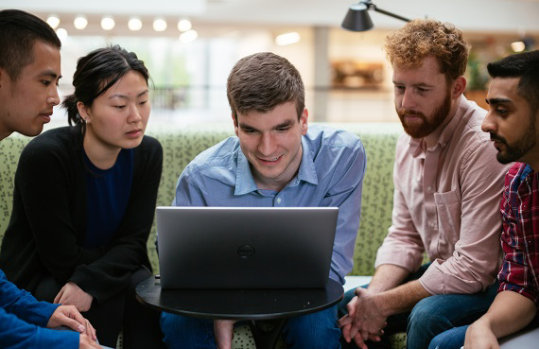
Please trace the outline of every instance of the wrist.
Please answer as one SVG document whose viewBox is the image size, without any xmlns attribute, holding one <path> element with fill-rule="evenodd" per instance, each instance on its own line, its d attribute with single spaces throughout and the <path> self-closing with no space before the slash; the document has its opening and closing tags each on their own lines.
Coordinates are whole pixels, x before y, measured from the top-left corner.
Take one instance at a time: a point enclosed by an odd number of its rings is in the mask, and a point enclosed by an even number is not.
<svg viewBox="0 0 539 349">
<path fill-rule="evenodd" d="M 489 318 L 485 316 L 483 316 L 474 322 L 470 327 L 473 327 L 477 329 L 486 330 L 493 332 L 492 325 L 492 324 Z"/>
<path fill-rule="evenodd" d="M 374 304 L 375 304 L 377 308 L 384 317 L 388 317 L 393 314 L 393 312 L 390 306 L 390 302 L 388 293 L 383 292 L 379 292 L 381 293 L 376 293 L 372 295 Z"/>
</svg>

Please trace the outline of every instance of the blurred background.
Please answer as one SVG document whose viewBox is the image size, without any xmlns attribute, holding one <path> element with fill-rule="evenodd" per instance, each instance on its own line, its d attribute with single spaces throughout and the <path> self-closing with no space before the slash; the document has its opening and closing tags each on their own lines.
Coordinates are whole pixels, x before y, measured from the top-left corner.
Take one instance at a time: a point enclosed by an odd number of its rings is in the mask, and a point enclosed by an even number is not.
<svg viewBox="0 0 539 349">
<path fill-rule="evenodd" d="M 289 59 L 302 74 L 306 88 L 306 101 L 311 121 L 326 122 L 369 122 L 392 123 L 398 121 L 393 105 L 391 68 L 386 61 L 383 46 L 386 34 L 403 26 L 404 22 L 374 11 L 368 11 L 375 26 L 369 31 L 353 32 L 342 29 L 341 23 L 350 6 L 358 2 L 347 0 L 158 0 L 145 1 L 109 0 L 73 1 L 55 0 L 0 0 L 1 8 L 16 8 L 28 11 L 47 21 L 56 30 L 62 41 L 62 75 L 60 91 L 64 96 L 72 92 L 71 82 L 78 58 L 98 47 L 116 44 L 136 53 L 146 63 L 152 78 L 152 116 L 150 125 L 184 125 L 192 123 L 230 123 L 230 112 L 226 97 L 226 79 L 232 66 L 243 56 L 260 51 L 272 51 Z M 408 18 L 430 18 L 452 23 L 463 30 L 472 48 L 467 72 L 469 97 L 482 103 L 488 87 L 488 75 L 485 68 L 486 63 L 512 53 L 539 48 L 539 0 L 463 0 L 441 1 L 415 0 L 379 0 L 373 2 L 380 8 Z M 64 111 L 56 108 L 51 126 L 66 124 Z"/>
</svg>

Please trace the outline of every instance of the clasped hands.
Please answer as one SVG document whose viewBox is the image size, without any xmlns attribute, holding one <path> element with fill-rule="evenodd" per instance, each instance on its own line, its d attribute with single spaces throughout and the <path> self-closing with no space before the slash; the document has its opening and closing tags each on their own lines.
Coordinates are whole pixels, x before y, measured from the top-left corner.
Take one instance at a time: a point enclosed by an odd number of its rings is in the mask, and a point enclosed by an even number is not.
<svg viewBox="0 0 539 349">
<path fill-rule="evenodd" d="M 61 304 L 52 315 L 46 327 L 53 328 L 63 326 L 70 328 L 80 333 L 80 339 L 79 348 L 90 349 L 102 348 L 97 343 L 96 331 L 87 319 L 82 316 L 80 312 L 84 312 L 90 309 L 93 297 L 82 290 L 79 286 L 72 282 L 68 282 L 61 289 L 54 299 L 54 303 Z"/>
<path fill-rule="evenodd" d="M 386 321 L 387 317 L 383 315 L 379 305 L 379 301 L 376 295 L 370 294 L 368 290 L 363 288 L 358 288 L 354 291 L 356 295 L 347 305 L 348 314 L 339 319 L 339 323 L 344 339 L 349 343 L 352 339 L 360 349 L 366 349 L 369 347 L 364 343 L 368 340 L 377 342 L 380 341 L 384 332 L 383 328 L 387 325 Z"/>
</svg>

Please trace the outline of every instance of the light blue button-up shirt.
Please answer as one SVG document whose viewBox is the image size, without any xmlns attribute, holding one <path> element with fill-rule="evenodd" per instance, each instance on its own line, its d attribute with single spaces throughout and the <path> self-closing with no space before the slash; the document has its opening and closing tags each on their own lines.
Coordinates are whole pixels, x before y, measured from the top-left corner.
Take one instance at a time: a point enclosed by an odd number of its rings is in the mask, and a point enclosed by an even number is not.
<svg viewBox="0 0 539 349">
<path fill-rule="evenodd" d="M 319 125 L 311 125 L 306 135 L 302 137 L 302 160 L 297 175 L 280 191 L 258 189 L 254 179 L 247 159 L 241 150 L 238 137 L 231 137 L 206 150 L 200 154 L 185 168 L 178 181 L 173 205 L 178 206 L 286 207 L 339 207 L 339 212 L 330 272 L 330 277 L 344 284 L 344 276 L 351 271 L 353 263 L 353 254 L 360 216 L 362 183 L 364 176 L 366 161 L 364 148 L 359 138 L 348 132 Z"/>
</svg>

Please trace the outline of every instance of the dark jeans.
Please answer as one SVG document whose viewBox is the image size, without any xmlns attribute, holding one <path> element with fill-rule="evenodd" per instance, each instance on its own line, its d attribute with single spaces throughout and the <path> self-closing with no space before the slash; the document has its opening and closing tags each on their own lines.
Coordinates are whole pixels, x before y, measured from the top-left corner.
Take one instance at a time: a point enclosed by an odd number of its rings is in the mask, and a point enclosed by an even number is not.
<svg viewBox="0 0 539 349">
<path fill-rule="evenodd" d="M 287 348 L 310 349 L 336 349 L 340 348 L 339 338 L 341 333 L 337 325 L 337 312 L 336 305 L 332 307 L 318 312 L 287 319 L 282 331 L 282 336 L 286 344 Z M 164 334 L 164 340 L 168 348 L 173 349 L 187 348 L 210 349 L 215 349 L 216 346 L 213 329 L 213 320 L 190 317 L 163 312 L 161 319 L 161 327 Z"/>
<path fill-rule="evenodd" d="M 407 331 L 407 349 L 427 349 L 431 340 L 438 334 L 454 327 L 471 323 L 484 314 L 494 299 L 498 286 L 497 282 L 484 291 L 474 294 L 459 294 L 435 295 L 423 299 L 416 304 L 411 312 L 393 315 L 388 318 L 388 325 L 384 330 L 385 334 L 381 343 L 367 342 L 369 349 L 380 348 L 390 348 L 387 336 L 392 334 Z M 344 298 L 339 305 L 339 317 L 347 313 L 346 306 L 355 295 L 353 290 L 346 292 Z M 421 266 L 419 271 L 411 275 L 405 282 L 418 279 L 431 263 Z M 350 348 L 356 348 L 353 344 Z"/>
<path fill-rule="evenodd" d="M 91 323 L 96 330 L 100 344 L 115 347 L 119 333 L 123 330 L 123 345 L 124 349 L 153 348 L 164 348 L 159 325 L 160 313 L 141 304 L 135 298 L 135 288 L 138 283 L 152 275 L 148 269 L 143 267 L 132 274 L 129 287 L 115 296 L 102 302 L 98 302 L 94 300 L 89 311 L 82 313 Z M 36 289 L 35 294 L 37 299 L 52 302 L 63 285 L 58 284 L 51 276 L 42 280 Z"/>
</svg>

